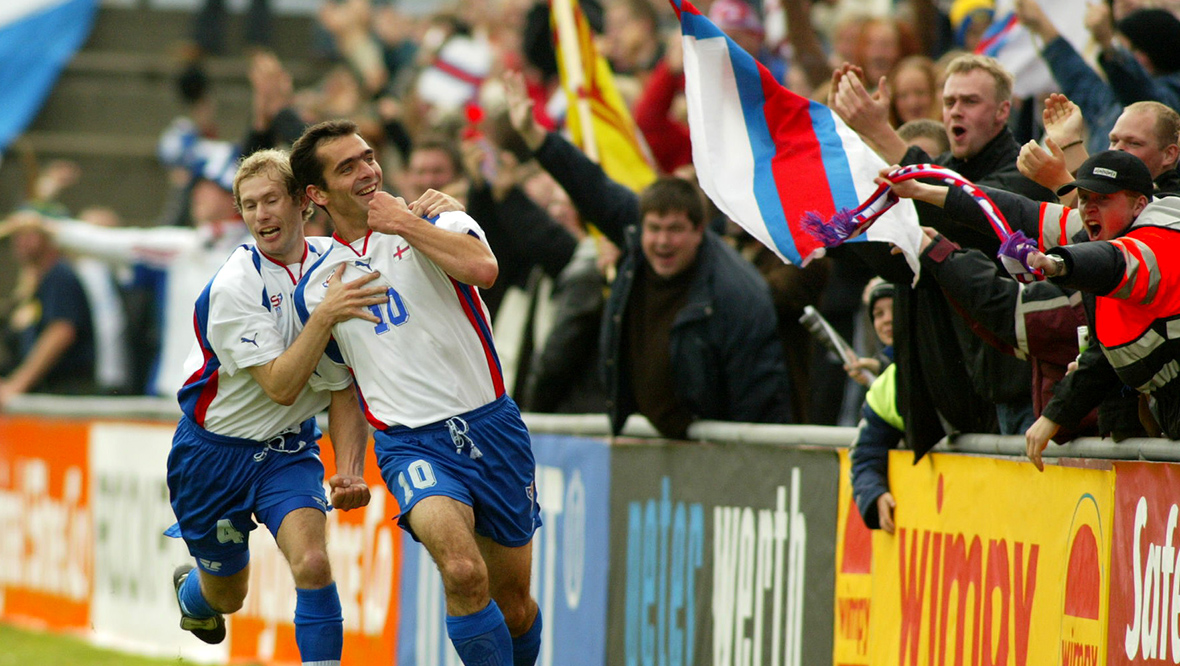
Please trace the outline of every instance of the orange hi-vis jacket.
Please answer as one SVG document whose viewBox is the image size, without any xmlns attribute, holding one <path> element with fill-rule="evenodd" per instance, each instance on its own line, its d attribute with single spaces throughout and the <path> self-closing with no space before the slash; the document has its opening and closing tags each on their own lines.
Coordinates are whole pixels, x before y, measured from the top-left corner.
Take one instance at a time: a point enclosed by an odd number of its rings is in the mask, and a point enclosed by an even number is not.
<svg viewBox="0 0 1180 666">
<path fill-rule="evenodd" d="M 1180 198 L 1166 197 L 1150 203 L 1121 236 L 1109 241 L 1098 241 L 1069 245 L 1069 239 L 1082 229 L 1079 211 L 1054 204 L 1041 204 L 1041 245 L 1044 250 L 1065 257 L 1071 268 L 1064 282 L 1096 294 L 1095 333 L 1105 355 L 1122 381 L 1144 393 L 1153 393 L 1166 386 L 1174 390 L 1180 385 L 1180 303 Z"/>
</svg>

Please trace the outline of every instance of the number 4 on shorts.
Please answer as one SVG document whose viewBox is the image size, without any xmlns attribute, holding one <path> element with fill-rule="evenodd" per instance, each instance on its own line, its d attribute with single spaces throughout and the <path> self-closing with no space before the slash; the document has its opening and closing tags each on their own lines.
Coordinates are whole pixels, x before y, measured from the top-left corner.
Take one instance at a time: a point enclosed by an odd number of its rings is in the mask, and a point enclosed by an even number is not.
<svg viewBox="0 0 1180 666">
<path fill-rule="evenodd" d="M 232 522 L 228 519 L 220 519 L 217 524 L 217 538 L 219 543 L 242 543 L 244 540 L 244 535 L 233 526 Z"/>
</svg>

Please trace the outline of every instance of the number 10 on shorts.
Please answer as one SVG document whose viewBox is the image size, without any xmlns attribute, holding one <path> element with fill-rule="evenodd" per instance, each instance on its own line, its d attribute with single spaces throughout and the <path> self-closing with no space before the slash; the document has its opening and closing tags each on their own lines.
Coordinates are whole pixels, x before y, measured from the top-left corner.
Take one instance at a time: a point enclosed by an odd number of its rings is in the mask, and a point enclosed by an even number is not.
<svg viewBox="0 0 1180 666">
<path fill-rule="evenodd" d="M 402 503 L 407 506 L 414 494 L 412 487 L 420 490 L 432 487 L 437 483 L 431 464 L 424 460 L 417 460 L 409 465 L 406 472 L 398 472 L 398 483 L 402 490 L 404 497 Z"/>
</svg>

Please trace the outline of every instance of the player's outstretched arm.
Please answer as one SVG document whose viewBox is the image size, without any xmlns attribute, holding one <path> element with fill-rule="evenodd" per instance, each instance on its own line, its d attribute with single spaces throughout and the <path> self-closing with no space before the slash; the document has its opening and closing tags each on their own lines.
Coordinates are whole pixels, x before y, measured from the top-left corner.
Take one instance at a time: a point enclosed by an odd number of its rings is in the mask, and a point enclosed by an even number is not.
<svg viewBox="0 0 1180 666">
<path fill-rule="evenodd" d="M 367 286 L 380 274 L 375 272 L 346 283 L 341 279 L 345 266 L 341 264 L 330 278 L 324 301 L 312 313 L 303 330 L 289 348 L 278 357 L 268 363 L 247 368 L 253 377 L 273 401 L 283 405 L 292 405 L 302 391 L 324 352 L 334 325 L 351 318 L 361 318 L 377 324 L 380 319 L 369 311 L 369 306 L 385 303 L 387 299 L 385 286 Z"/>
<path fill-rule="evenodd" d="M 490 248 L 478 238 L 470 235 L 440 228 L 415 213 L 403 199 L 384 192 L 377 192 L 371 201 L 368 219 L 369 228 L 380 233 L 401 236 L 413 247 L 439 266 L 450 276 L 460 282 L 485 289 L 493 285 L 498 274 L 498 263 Z M 428 191 L 420 200 L 427 198 L 433 191 Z"/>
<path fill-rule="evenodd" d="M 366 506 L 370 500 L 370 491 L 363 477 L 366 448 L 369 435 L 368 426 L 360 409 L 354 385 L 332 392 L 329 408 L 329 432 L 334 451 L 336 472 L 329 480 L 331 491 L 331 502 L 334 507 L 345 511 Z"/>
</svg>

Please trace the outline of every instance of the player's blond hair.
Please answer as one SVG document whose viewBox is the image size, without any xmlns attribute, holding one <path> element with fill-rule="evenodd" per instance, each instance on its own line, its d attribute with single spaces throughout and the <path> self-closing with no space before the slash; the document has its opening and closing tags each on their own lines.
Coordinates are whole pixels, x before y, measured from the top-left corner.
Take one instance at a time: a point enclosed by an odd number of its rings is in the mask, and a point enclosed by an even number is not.
<svg viewBox="0 0 1180 666">
<path fill-rule="evenodd" d="M 242 158 L 233 181 L 233 193 L 236 208 L 241 212 L 240 185 L 247 178 L 263 174 L 269 175 L 272 179 L 284 185 L 287 193 L 293 200 L 305 203 L 304 198 L 298 187 L 291 167 L 288 152 L 278 149 L 262 149 Z M 303 220 L 309 219 L 312 213 L 312 207 L 305 205 L 303 209 Z"/>
</svg>

